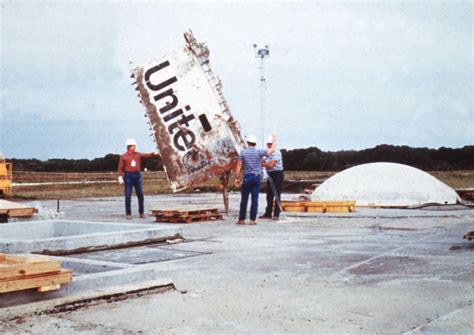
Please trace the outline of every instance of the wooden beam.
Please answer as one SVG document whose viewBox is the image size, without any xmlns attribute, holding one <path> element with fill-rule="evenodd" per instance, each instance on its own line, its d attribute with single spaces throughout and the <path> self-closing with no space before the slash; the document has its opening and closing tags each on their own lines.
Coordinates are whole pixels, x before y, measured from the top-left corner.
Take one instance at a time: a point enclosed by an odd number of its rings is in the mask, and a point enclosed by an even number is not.
<svg viewBox="0 0 474 335">
<path fill-rule="evenodd" d="M 7 264 L 0 262 L 0 280 L 25 276 L 43 273 L 56 273 L 60 271 L 60 261 L 56 260 L 49 260 L 51 261 L 46 261 L 31 263 Z"/>
<path fill-rule="evenodd" d="M 0 281 L 0 293 L 3 293 L 21 290 L 51 286 L 71 282 L 72 280 L 72 271 L 68 270 L 62 270 L 58 273 L 46 274 L 39 274 L 24 276 L 20 279 L 10 280 L 4 280 Z"/>
</svg>

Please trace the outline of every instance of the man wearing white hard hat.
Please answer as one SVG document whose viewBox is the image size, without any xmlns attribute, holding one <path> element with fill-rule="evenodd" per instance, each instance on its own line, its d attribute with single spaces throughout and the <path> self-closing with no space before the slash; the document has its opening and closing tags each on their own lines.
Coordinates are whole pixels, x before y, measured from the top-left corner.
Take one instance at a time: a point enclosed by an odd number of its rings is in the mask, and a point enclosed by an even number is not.
<svg viewBox="0 0 474 335">
<path fill-rule="evenodd" d="M 266 198 L 267 204 L 265 213 L 258 218 L 267 219 L 279 220 L 280 210 L 279 202 L 281 199 L 281 194 L 283 186 L 284 177 L 282 157 L 280 150 L 276 150 L 271 154 L 265 156 L 262 163 L 268 174 Z M 273 137 L 269 136 L 266 143 L 268 148 L 272 147 L 273 141 Z M 275 206 L 274 203 L 274 198 L 275 200 Z"/>
<path fill-rule="evenodd" d="M 238 220 L 236 224 L 245 224 L 246 215 L 249 195 L 251 195 L 250 224 L 255 226 L 258 207 L 258 199 L 262 174 L 262 158 L 266 155 L 270 155 L 274 152 L 276 145 L 276 135 L 272 135 L 272 145 L 267 149 L 256 149 L 257 138 L 253 135 L 249 135 L 246 140 L 248 147 L 246 148 L 242 148 L 235 170 L 235 186 L 238 187 L 241 185 L 241 200 Z M 240 173 L 243 166 L 244 170 L 244 175 L 242 183 L 240 180 Z"/>
<path fill-rule="evenodd" d="M 134 187 L 138 200 L 140 218 L 145 218 L 144 209 L 144 194 L 142 184 L 142 178 L 140 173 L 141 169 L 141 158 L 149 158 L 158 155 L 157 153 L 141 153 L 136 151 L 137 143 L 135 139 L 131 138 L 126 141 L 127 150 L 128 151 L 121 155 L 118 166 L 118 181 L 120 185 L 124 184 L 126 218 L 131 220 L 131 196 Z"/>
</svg>

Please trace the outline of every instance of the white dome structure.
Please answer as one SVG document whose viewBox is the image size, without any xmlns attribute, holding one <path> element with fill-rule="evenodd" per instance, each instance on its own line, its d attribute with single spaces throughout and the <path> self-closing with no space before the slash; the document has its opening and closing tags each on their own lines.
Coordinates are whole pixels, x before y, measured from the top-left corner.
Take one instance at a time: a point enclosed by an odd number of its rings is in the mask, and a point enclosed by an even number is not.
<svg viewBox="0 0 474 335">
<path fill-rule="evenodd" d="M 345 170 L 331 177 L 321 184 L 311 195 L 311 201 L 329 201 L 356 200 L 356 206 L 391 206 L 395 207 L 421 205 L 427 203 L 450 204 L 456 204 L 459 198 L 456 192 L 450 187 L 424 171 L 403 164 L 389 163 L 370 163 L 356 166 Z"/>
</svg>

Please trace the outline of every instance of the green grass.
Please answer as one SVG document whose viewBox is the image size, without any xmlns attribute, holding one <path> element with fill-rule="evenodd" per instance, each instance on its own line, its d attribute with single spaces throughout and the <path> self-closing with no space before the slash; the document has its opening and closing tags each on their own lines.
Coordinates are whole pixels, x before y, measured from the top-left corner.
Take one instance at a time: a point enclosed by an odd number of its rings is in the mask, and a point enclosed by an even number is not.
<svg viewBox="0 0 474 335">
<path fill-rule="evenodd" d="M 112 183 L 83 184 L 77 184 L 69 185 L 65 184 L 53 185 L 17 186 L 13 188 L 13 197 L 20 199 L 69 199 L 93 197 L 119 196 L 123 195 L 123 187 L 117 183 Z M 429 173 L 454 188 L 474 188 L 474 171 L 434 171 Z M 164 172 L 154 172 L 150 173 L 143 173 L 143 181 L 145 193 L 148 195 L 172 193 L 165 176 Z M 303 171 L 287 171 L 285 174 L 285 180 L 323 180 L 333 175 L 335 172 Z M 105 173 L 101 176 L 97 174 L 77 174 L 65 174 L 61 175 L 58 181 L 76 181 L 91 180 L 91 177 L 96 180 L 115 181 L 116 177 L 115 174 Z M 206 191 L 215 193 L 218 189 L 218 178 L 213 178 L 212 180 L 198 185 L 192 189 L 184 191 L 186 193 L 196 192 L 196 188 L 201 192 Z M 34 182 L 54 182 L 56 176 L 49 174 L 36 174 L 34 178 Z M 33 182 L 33 180 L 28 180 L 28 182 Z M 13 180 L 19 182 L 19 180 Z"/>
</svg>

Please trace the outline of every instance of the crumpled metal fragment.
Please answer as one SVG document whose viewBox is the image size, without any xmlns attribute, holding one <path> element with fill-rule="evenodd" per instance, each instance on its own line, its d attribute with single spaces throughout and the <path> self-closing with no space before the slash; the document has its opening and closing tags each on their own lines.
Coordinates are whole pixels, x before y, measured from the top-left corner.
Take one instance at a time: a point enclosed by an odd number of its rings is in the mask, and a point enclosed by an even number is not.
<svg viewBox="0 0 474 335">
<path fill-rule="evenodd" d="M 240 133 L 240 126 L 232 115 L 222 92 L 222 83 L 209 67 L 209 50 L 205 44 L 197 42 L 191 31 L 183 33 L 186 43 L 184 48 L 173 52 L 158 61 L 154 60 L 132 70 L 132 77 L 141 102 L 145 108 L 152 135 L 161 154 L 162 161 L 173 192 L 182 190 L 207 180 L 216 175 L 221 175 L 233 169 L 240 147 L 244 146 L 244 141 Z"/>
</svg>

